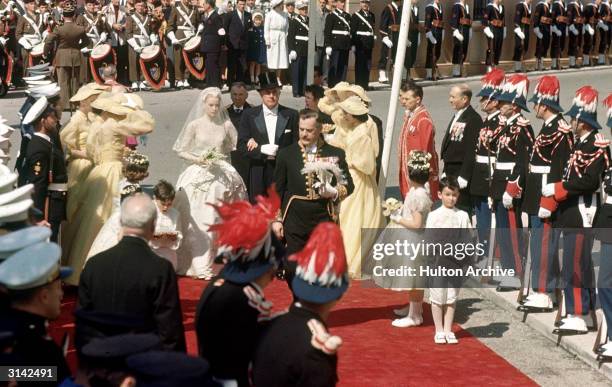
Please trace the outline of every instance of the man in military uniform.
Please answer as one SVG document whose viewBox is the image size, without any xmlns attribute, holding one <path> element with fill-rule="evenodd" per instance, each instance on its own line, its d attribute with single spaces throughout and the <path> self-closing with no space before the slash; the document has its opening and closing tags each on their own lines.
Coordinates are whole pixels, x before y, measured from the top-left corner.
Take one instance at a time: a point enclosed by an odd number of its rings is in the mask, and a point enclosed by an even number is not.
<svg viewBox="0 0 612 387">
<path fill-rule="evenodd" d="M 81 83 L 87 83 L 92 81 L 91 71 L 89 64 L 89 55 L 94 46 L 106 42 L 108 38 L 108 27 L 105 21 L 104 15 L 96 10 L 96 5 L 99 0 L 86 0 L 83 12 L 76 17 L 76 24 L 84 28 L 90 41 L 89 44 L 81 49 L 82 54 L 81 59 L 80 73 Z"/>
<path fill-rule="evenodd" d="M 609 0 L 602 0 L 599 9 L 599 20 L 597 26 L 599 30 L 600 34 L 599 55 L 597 65 L 606 65 L 606 59 L 612 40 L 612 9 L 610 5 Z"/>
<path fill-rule="evenodd" d="M 576 143 L 566 164 L 561 179 L 557 181 L 548 181 L 542 188 L 542 194 L 547 200 L 542 203 L 544 208 L 552 214 L 555 227 L 561 229 L 563 236 L 562 280 L 563 302 L 560 306 L 560 326 L 555 332 L 561 334 L 586 333 L 589 329 L 593 329 L 593 316 L 595 305 L 595 282 L 593 276 L 592 250 L 594 241 L 591 229 L 600 202 L 599 191 L 604 173 L 609 165 L 608 153 L 609 141 L 599 132 L 600 126 L 597 121 L 598 92 L 590 86 L 584 86 L 578 90 L 572 106 L 566 115 L 572 118 L 571 124 L 575 132 Z"/>
<path fill-rule="evenodd" d="M 57 241 L 61 223 L 66 217 L 67 174 L 64 154 L 61 145 L 56 142 L 58 126 L 58 120 L 55 109 L 49 104 L 46 97 L 41 97 L 30 109 L 24 119 L 24 124 L 32 124 L 35 132 L 28 144 L 26 156 L 25 179 L 26 184 L 34 184 L 34 192 L 32 196 L 34 201 L 34 206 L 44 214 L 44 219 L 52 229 L 51 241 Z"/>
<path fill-rule="evenodd" d="M 395 54 L 397 47 L 401 18 L 402 0 L 396 0 L 386 5 L 381 14 L 379 32 L 382 38 L 381 51 L 378 65 L 379 75 L 379 82 L 384 83 L 389 82 L 386 71 L 387 69 L 387 64 L 389 61 L 394 62 Z"/>
<path fill-rule="evenodd" d="M 296 17 L 297 15 L 296 11 L 295 13 L 296 4 L 296 0 L 286 0 L 284 1 L 286 10 L 289 20 L 290 20 Z"/>
<path fill-rule="evenodd" d="M 571 1 L 568 5 L 567 9 L 569 38 L 568 50 L 569 64 L 570 68 L 577 68 L 576 58 L 582 46 L 583 42 L 584 27 L 585 23 L 585 18 L 583 15 L 583 5 L 578 1 Z"/>
<path fill-rule="evenodd" d="M 437 75 L 435 70 L 437 70 L 437 62 L 441 54 L 443 31 L 443 12 L 439 0 L 433 0 L 433 2 L 426 7 L 425 14 L 425 24 L 426 36 L 428 40 L 426 62 L 426 77 L 428 80 L 437 79 Z"/>
<path fill-rule="evenodd" d="M 117 61 L 117 72 L 119 82 L 124 85 L 128 85 L 128 67 L 129 63 L 128 58 L 128 48 L 126 44 L 126 39 L 125 32 L 127 17 L 128 19 L 127 11 L 124 7 L 120 6 L 120 0 L 112 0 L 105 8 L 103 12 L 110 32 L 111 46 L 115 50 Z"/>
<path fill-rule="evenodd" d="M 308 5 L 307 1 L 301 0 L 297 1 L 298 14 L 289 21 L 289 27 L 287 40 L 287 44 L 289 52 L 289 58 L 291 62 L 291 78 L 293 95 L 295 98 L 304 96 L 304 88 L 306 83 L 306 79 L 308 55 L 308 38 L 309 30 Z"/>
<path fill-rule="evenodd" d="M 602 0 L 591 0 L 584 8 L 584 16 L 585 20 L 584 29 L 583 56 L 583 66 L 591 66 L 591 56 L 594 50 L 596 42 L 595 33 L 599 19 L 599 5 Z"/>
<path fill-rule="evenodd" d="M 71 274 L 71 269 L 59 266 L 61 250 L 55 243 L 39 242 L 24 248 L 12 255 L 0 265 L 0 285 L 7 290 L 9 308 L 2 311 L 2 319 L 0 319 L 0 331 L 12 332 L 14 336 L 14 344 L 11 352 L 18 359 L 21 366 L 36 366 L 47 365 L 57 367 L 56 381 L 59 383 L 70 376 L 70 371 L 62 350 L 49 336 L 47 329 L 48 321 L 57 319 L 61 312 L 61 302 L 63 294 L 61 281 Z"/>
<path fill-rule="evenodd" d="M 150 16 L 148 16 L 146 3 L 142 0 L 135 0 L 134 4 L 135 8 L 135 12 L 127 19 L 125 30 L 128 44 L 129 44 L 129 77 L 131 84 L 131 88 L 135 90 L 147 88 L 142 80 L 142 76 L 139 63 L 139 57 L 142 52 L 144 47 L 157 43 L 159 39 L 152 29 Z"/>
<path fill-rule="evenodd" d="M 54 28 L 53 32 L 47 36 L 45 44 L 45 52 L 49 55 L 55 46 L 54 64 L 57 74 L 58 83 L 60 87 L 60 107 L 65 110 L 70 110 L 70 104 L 69 100 L 77 91 L 80 83 L 81 49 L 89 43 L 89 39 L 85 28 L 74 23 L 75 9 L 73 3 L 66 3 L 63 10 L 64 23 Z"/>
<path fill-rule="evenodd" d="M 530 235 L 529 247 L 531 256 L 531 282 L 534 293 L 529 295 L 524 305 L 527 308 L 550 310 L 553 306 L 550 296 L 555 290 L 559 271 L 557 242 L 553 241 L 559 236 L 552 230 L 551 214 L 540 210 L 540 203 L 542 198 L 541 189 L 548 181 L 560 181 L 565 163 L 569 159 L 573 143 L 573 136 L 570 125 L 562 117 L 563 108 L 559 105 L 560 87 L 559 80 L 554 76 L 543 76 L 538 82 L 531 100 L 534 104 L 534 109 L 537 117 L 543 121 L 543 125 L 534 143 L 525 181 L 525 192 L 522 210 L 529 215 Z M 523 291 L 519 300 L 523 298 L 525 291 Z M 527 288 L 524 283 L 523 289 Z"/>
<path fill-rule="evenodd" d="M 252 17 L 251 13 L 245 10 L 245 4 L 243 0 L 236 1 L 236 9 L 230 13 L 225 15 L 225 22 L 224 27 L 227 32 L 228 62 L 228 72 L 227 76 L 228 84 L 238 81 L 244 81 L 247 69 L 247 59 L 246 57 L 248 45 L 248 32 L 252 27 Z"/>
<path fill-rule="evenodd" d="M 523 226 L 521 216 L 524 181 L 534 138 L 533 131 L 529 121 L 522 115 L 521 110 L 528 111 L 527 104 L 527 95 L 529 87 L 529 82 L 525 74 L 514 74 L 508 78 L 501 93 L 496 97 L 500 105 L 500 115 L 505 118 L 505 125 L 500 134 L 497 143 L 496 161 L 491 186 L 491 193 L 496 223 L 496 240 L 499 244 L 501 252 L 501 266 L 505 269 L 514 269 L 515 277 L 505 276 L 498 286 L 498 290 L 515 289 L 520 288 L 520 278 L 523 272 L 523 261 L 524 241 L 521 232 Z"/>
<path fill-rule="evenodd" d="M 260 321 L 264 321 L 270 318 L 272 304 L 266 300 L 263 291 L 275 277 L 278 264 L 283 258 L 284 250 L 281 244 L 270 231 L 270 223 L 274 220 L 279 209 L 280 200 L 272 187 L 267 198 L 260 195 L 257 204 L 238 202 L 222 204 L 218 209 L 220 221 L 209 228 L 216 233 L 218 245 L 225 252 L 221 255 L 228 261 L 218 277 L 214 278 L 203 292 L 197 306 L 195 327 L 198 341 L 199 354 L 210 363 L 212 375 L 218 380 L 240 386 L 249 386 L 249 367 L 255 348 Z"/>
<path fill-rule="evenodd" d="M 551 11 L 553 20 L 551 29 L 552 33 L 551 38 L 551 48 L 550 53 L 552 61 L 552 69 L 560 70 L 561 66 L 560 59 L 565 47 L 567 32 L 567 28 L 569 20 L 567 16 L 567 9 L 564 1 L 557 0 L 552 5 L 552 9 Z"/>
<path fill-rule="evenodd" d="M 519 72 L 523 71 L 523 63 L 524 55 L 529 51 L 531 18 L 531 4 L 532 0 L 525 0 L 527 1 L 522 1 L 516 4 L 514 23 L 514 30 L 515 42 L 513 59 L 515 63 L 515 72 Z"/>
<path fill-rule="evenodd" d="M 454 44 L 452 61 L 453 65 L 452 73 L 453 77 L 461 77 L 463 64 L 467 56 L 471 34 L 472 21 L 469 7 L 465 2 L 465 0 L 458 0 L 453 6 L 450 24 L 453 31 Z"/>
<path fill-rule="evenodd" d="M 42 16 L 35 12 L 36 6 L 35 0 L 24 0 L 26 11 L 18 20 L 15 32 L 15 37 L 21 49 L 21 55 L 23 66 L 23 76 L 25 76 L 27 72 L 27 67 L 31 66 L 29 54 L 33 47 L 42 42 L 42 33 L 44 32 Z"/>
<path fill-rule="evenodd" d="M 21 85 L 21 77 L 25 66 L 21 62 L 21 53 L 17 44 L 15 37 L 16 26 L 21 15 L 19 9 L 23 10 L 20 5 L 16 4 L 10 0 L 0 0 L 0 24 L 3 28 L 0 32 L 0 40 L 4 41 L 4 43 L 0 42 L 0 46 L 4 45 L 9 53 L 14 58 L 12 84 Z"/>
<path fill-rule="evenodd" d="M 336 9 L 326 17 L 324 32 L 325 38 L 326 54 L 330 59 L 330 63 L 328 77 L 328 85 L 331 89 L 339 82 L 346 80 L 348 67 L 349 51 L 351 47 L 351 15 L 344 11 L 345 7 L 345 0 L 335 0 Z"/>
<path fill-rule="evenodd" d="M 348 287 L 348 279 L 347 266 L 341 232 L 338 226 L 326 221 L 316 227 L 304 249 L 290 258 L 296 262 L 299 268 L 292 282 L 292 287 L 296 300 L 290 307 L 289 311 L 275 318 L 264 328 L 254 353 L 252 368 L 252 382 L 258 386 L 289 386 L 293 385 L 314 386 L 335 386 L 338 380 L 337 369 L 338 356 L 336 351 L 342 342 L 340 337 L 331 335 L 327 329 L 326 322 L 330 312 Z M 291 347 L 287 346 L 287 337 L 291 337 Z"/>
<path fill-rule="evenodd" d="M 222 47 L 225 43 L 225 38 L 226 32 L 224 28 L 223 18 L 220 16 L 215 8 L 215 0 L 204 0 L 202 7 L 200 9 L 200 21 L 204 24 L 204 28 L 201 34 L 202 40 L 200 50 L 205 55 L 206 79 L 206 83 L 208 87 L 221 87 L 220 56 Z"/>
<path fill-rule="evenodd" d="M 549 0 L 541 0 L 536 6 L 534 13 L 534 33 L 536 36 L 536 49 L 535 54 L 537 61 L 536 69 L 540 71 L 544 70 L 543 63 L 543 59 L 547 54 L 550 46 L 551 36 L 552 14 Z"/>
<path fill-rule="evenodd" d="M 375 27 L 375 16 L 370 10 L 370 0 L 360 0 L 361 9 L 352 14 L 351 25 L 353 48 L 355 59 L 355 83 L 366 90 L 369 90 L 369 81 L 372 58 L 372 52 L 375 41 L 374 25 Z"/>
<path fill-rule="evenodd" d="M 501 57 L 502 46 L 506 35 L 505 18 L 505 9 L 500 0 L 494 0 L 488 4 L 484 14 L 483 25 L 485 26 L 484 33 L 486 35 L 488 43 L 487 56 L 486 63 L 488 71 L 499 65 L 499 61 Z"/>
<path fill-rule="evenodd" d="M 189 87 L 189 72 L 186 67 L 182 52 L 182 45 L 186 43 L 192 36 L 199 32 L 198 29 L 199 14 L 197 9 L 192 5 L 190 0 L 182 0 L 173 5 L 168 21 L 167 30 L 167 36 L 170 40 L 172 44 L 173 56 L 174 72 L 177 88 Z"/>
</svg>

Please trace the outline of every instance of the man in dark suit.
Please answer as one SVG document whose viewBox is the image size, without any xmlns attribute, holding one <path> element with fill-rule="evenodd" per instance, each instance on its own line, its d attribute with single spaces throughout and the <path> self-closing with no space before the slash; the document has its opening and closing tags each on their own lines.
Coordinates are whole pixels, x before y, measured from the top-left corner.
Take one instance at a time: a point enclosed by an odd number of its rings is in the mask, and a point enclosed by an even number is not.
<svg viewBox="0 0 612 387">
<path fill-rule="evenodd" d="M 222 47 L 225 43 L 225 37 L 226 33 L 224 26 L 223 18 L 218 14 L 215 8 L 215 0 L 205 0 L 201 8 L 201 20 L 204 25 L 204 29 L 201 34 L 202 40 L 200 51 L 205 55 L 206 79 L 206 83 L 208 87 L 220 87 L 221 83 L 221 79 L 219 59 Z"/>
<path fill-rule="evenodd" d="M 244 111 L 253 107 L 247 102 L 248 92 L 246 85 L 242 82 L 236 82 L 231 86 L 230 95 L 232 103 L 226 107 L 226 111 L 235 128 L 239 128 L 241 119 Z M 246 186 L 248 187 L 249 178 L 249 160 L 238 150 L 231 151 L 231 163 L 241 176 Z"/>
<path fill-rule="evenodd" d="M 238 142 L 237 149 L 244 155 L 250 159 L 249 178 L 248 190 L 250 199 L 253 201 L 257 195 L 265 194 L 267 186 L 272 185 L 277 151 L 297 141 L 298 137 L 298 111 L 279 105 L 280 90 L 275 73 L 268 72 L 260 75 L 259 80 L 259 92 L 262 98 L 263 105 L 244 111 L 238 131 Z"/>
<path fill-rule="evenodd" d="M 228 82 L 243 81 L 246 71 L 247 32 L 251 28 L 252 22 L 250 13 L 245 10 L 245 0 L 238 0 L 234 11 L 229 14 L 225 22 L 225 29 L 228 35 L 227 44 L 228 42 Z"/>
<path fill-rule="evenodd" d="M 472 175 L 475 159 L 475 153 L 479 132 L 483 125 L 481 116 L 475 111 L 471 105 L 472 92 L 466 84 L 461 84 L 453 87 L 450 92 L 449 101 L 456 112 L 445 134 L 442 145 L 441 152 L 441 158 L 444 162 L 443 175 L 453 176 L 457 178 L 460 186 L 461 194 L 458 201 L 457 206 L 470 214 L 472 213 L 469 187 L 468 186 Z"/>
<path fill-rule="evenodd" d="M 138 194 L 128 198 L 121 205 L 121 221 L 123 237 L 116 246 L 94 256 L 87 262 L 80 278 L 78 293 L 78 307 L 88 311 L 95 311 L 103 313 L 114 313 L 139 316 L 143 317 L 149 330 L 159 336 L 164 347 L 169 350 L 185 351 L 186 349 L 176 275 L 170 262 L 152 252 L 148 244 L 154 233 L 157 214 L 156 206 L 150 198 L 144 194 Z"/>
</svg>

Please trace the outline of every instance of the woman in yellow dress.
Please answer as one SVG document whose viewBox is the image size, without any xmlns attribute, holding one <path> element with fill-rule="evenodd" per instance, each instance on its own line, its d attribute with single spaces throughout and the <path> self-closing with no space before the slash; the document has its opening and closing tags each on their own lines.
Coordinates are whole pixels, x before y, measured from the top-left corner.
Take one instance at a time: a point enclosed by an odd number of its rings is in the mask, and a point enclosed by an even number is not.
<svg viewBox="0 0 612 387">
<path fill-rule="evenodd" d="M 87 142 L 87 151 L 96 164 L 85 181 L 81 207 L 76 218 L 72 224 L 77 230 L 70 249 L 66 252 L 66 263 L 75 270 L 67 284 L 78 285 L 80 275 L 87 255 L 93 241 L 103 225 L 111 215 L 114 197 L 118 194 L 118 184 L 123 177 L 122 170 L 122 160 L 126 150 L 125 143 L 126 136 L 139 136 L 152 132 L 155 121 L 149 113 L 140 109 L 142 101 L 138 96 L 127 94 L 105 94 L 92 103 L 92 109 L 100 112 L 99 119 L 92 124 Z"/>
<path fill-rule="evenodd" d="M 354 95 L 337 104 L 341 112 L 338 124 L 346 131 L 345 146 L 346 159 L 355 188 L 353 192 L 341 203 L 339 216 L 340 226 L 343 235 L 350 276 L 354 278 L 361 278 L 361 250 L 369 252 L 376 238 L 376 233 L 367 233 L 363 235 L 368 239 L 362 241 L 361 229 L 376 229 L 384 226 L 384 220 L 382 212 L 382 204 L 376 181 L 376 160 L 379 150 L 376 125 L 368 115 L 369 109 L 359 96 Z"/>
</svg>

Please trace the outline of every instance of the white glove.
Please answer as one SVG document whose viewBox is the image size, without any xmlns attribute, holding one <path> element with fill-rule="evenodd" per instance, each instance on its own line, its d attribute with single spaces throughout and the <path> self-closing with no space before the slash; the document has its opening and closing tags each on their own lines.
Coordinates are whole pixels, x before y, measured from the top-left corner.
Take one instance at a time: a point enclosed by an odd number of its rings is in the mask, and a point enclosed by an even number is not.
<svg viewBox="0 0 612 387">
<path fill-rule="evenodd" d="M 426 36 L 431 43 L 432 44 L 436 45 L 437 43 L 437 41 L 432 32 L 433 31 L 428 31 L 430 32 L 427 32 Z"/>
<path fill-rule="evenodd" d="M 442 179 L 446 177 L 446 174 L 443 172 L 440 177 L 440 179 Z"/>
<path fill-rule="evenodd" d="M 505 191 L 502 198 L 503 206 L 507 209 L 509 209 L 513 207 L 513 202 L 512 204 L 513 198 L 506 192 Z"/>
<path fill-rule="evenodd" d="M 356 47 L 354 45 L 351 47 L 351 51 L 354 53 L 356 53 Z"/>
<path fill-rule="evenodd" d="M 13 7 L 15 3 L 14 2 L 13 0 L 9 0 L 7 4 L 7 8 L 9 8 Z"/>
<path fill-rule="evenodd" d="M 595 32 L 593 28 L 590 24 L 586 24 L 586 31 L 590 34 L 588 35 L 594 36 Z"/>
<path fill-rule="evenodd" d="M 406 47 L 410 48 L 412 46 L 412 42 L 408 39 L 406 42 Z"/>
<path fill-rule="evenodd" d="M 203 24 L 199 24 L 197 30 L 197 34 L 201 33 L 204 29 L 204 25 Z"/>
<path fill-rule="evenodd" d="M 489 208 L 489 209 L 493 209 L 493 199 L 491 197 L 487 197 L 487 204 Z"/>
<path fill-rule="evenodd" d="M 597 27 L 605 31 L 608 31 L 608 27 L 606 23 L 602 20 L 599 20 L 597 24 Z"/>
<path fill-rule="evenodd" d="M 107 41 L 108 37 L 108 36 L 107 32 L 103 32 L 100 34 L 100 38 L 99 40 L 100 42 L 104 42 Z"/>
<path fill-rule="evenodd" d="M 534 29 L 534 33 L 538 39 L 543 39 L 544 35 L 543 34 L 540 30 L 539 27 L 535 27 Z"/>
<path fill-rule="evenodd" d="M 545 197 L 549 197 L 554 195 L 555 191 L 555 185 L 554 183 L 550 183 L 543 186 L 541 191 L 543 196 Z"/>
<path fill-rule="evenodd" d="M 468 185 L 468 181 L 460 176 L 457 179 L 457 180 L 459 184 L 460 189 L 465 189 Z"/>
<path fill-rule="evenodd" d="M 226 32 L 224 29 L 225 28 L 220 28 L 218 31 L 218 35 L 221 36 L 225 36 Z"/>
<path fill-rule="evenodd" d="M 23 37 L 19 39 L 18 42 L 25 50 L 31 50 L 32 48 L 32 46 L 28 40 L 24 37 Z"/>
<path fill-rule="evenodd" d="M 464 40 L 464 38 L 460 31 L 457 29 L 453 31 L 453 36 L 458 40 L 461 42 L 465 41 Z"/>
<path fill-rule="evenodd" d="M 158 39 L 158 35 L 153 33 L 149 35 L 149 37 L 152 44 L 153 44 L 157 43 Z"/>
<path fill-rule="evenodd" d="M 296 51 L 294 51 L 292 50 L 289 54 L 289 60 L 291 61 L 295 61 L 297 59 L 297 55 Z"/>
<path fill-rule="evenodd" d="M 171 31 L 167 33 L 167 36 L 170 40 L 173 46 L 174 45 L 176 46 L 180 45 L 180 41 L 176 38 L 175 33 L 174 31 Z"/>
<path fill-rule="evenodd" d="M 81 53 L 85 54 L 89 54 L 87 53 L 91 52 L 91 48 L 90 50 L 88 47 L 84 47 L 80 49 Z"/>
<path fill-rule="evenodd" d="M 320 186 L 319 189 L 319 194 L 322 198 L 329 199 L 336 199 L 339 191 L 328 183 L 325 184 Z"/>
<path fill-rule="evenodd" d="M 525 38 L 525 36 L 523 32 L 520 27 L 516 27 L 514 30 L 514 33 L 520 38 L 518 39 L 524 40 Z"/>
<path fill-rule="evenodd" d="M 382 43 L 386 45 L 388 48 L 392 48 L 393 46 L 393 42 L 388 38 L 390 37 L 386 36 L 382 39 Z"/>
<path fill-rule="evenodd" d="M 331 56 L 332 52 L 332 48 L 330 47 L 326 47 L 325 51 L 327 56 Z"/>
<path fill-rule="evenodd" d="M 490 39 L 493 39 L 494 37 L 494 35 L 490 28 L 491 27 L 487 27 L 489 26 L 485 27 L 483 31 L 486 36 Z"/>
<path fill-rule="evenodd" d="M 8 41 L 8 39 L 6 38 L 0 37 L 0 46 L 5 46 Z"/>
<path fill-rule="evenodd" d="M 397 212 L 393 212 L 390 216 L 390 220 L 394 222 L 395 223 L 399 224 L 402 218 L 402 217 L 399 212 L 400 211 L 395 211 Z"/>
<path fill-rule="evenodd" d="M 569 28 L 570 32 L 576 36 L 580 35 L 578 30 L 574 24 L 571 24 Z"/>
<path fill-rule="evenodd" d="M 134 49 L 135 52 L 139 54 L 141 54 L 143 50 L 143 47 L 138 47 Z"/>
<path fill-rule="evenodd" d="M 507 27 L 504 27 L 503 30 L 503 39 L 505 39 L 507 35 Z"/>
<path fill-rule="evenodd" d="M 276 156 L 277 151 L 278 149 L 278 145 L 274 144 L 263 144 L 265 145 L 261 145 L 261 153 L 272 157 Z"/>
<path fill-rule="evenodd" d="M 538 213 L 538 217 L 543 219 L 550 218 L 552 214 L 551 213 L 549 210 L 542 207 L 540 207 Z"/>
<path fill-rule="evenodd" d="M 131 38 L 127 40 L 127 43 L 136 51 L 137 51 L 137 47 L 138 49 L 139 47 L 138 43 L 137 43 L 135 38 Z"/>
<path fill-rule="evenodd" d="M 46 40 L 47 35 L 48 37 L 49 31 L 50 30 L 44 30 L 41 36 L 42 36 L 42 40 Z"/>
</svg>

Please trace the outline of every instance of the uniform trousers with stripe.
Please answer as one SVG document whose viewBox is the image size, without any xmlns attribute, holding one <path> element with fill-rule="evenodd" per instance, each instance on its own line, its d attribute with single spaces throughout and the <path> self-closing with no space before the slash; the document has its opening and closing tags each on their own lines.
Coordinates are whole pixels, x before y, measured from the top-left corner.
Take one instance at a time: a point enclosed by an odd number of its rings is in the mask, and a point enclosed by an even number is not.
<svg viewBox="0 0 612 387">
<path fill-rule="evenodd" d="M 612 340 L 612 244 L 602 243 L 600 253 L 600 265 L 597 286 L 597 290 L 600 302 L 608 328 L 608 336 L 609 340 Z"/>
<path fill-rule="evenodd" d="M 367 90 L 369 83 L 369 79 L 372 62 L 372 49 L 367 49 L 363 47 L 357 47 L 355 53 L 355 83 L 360 86 Z"/>
<path fill-rule="evenodd" d="M 506 209 L 503 205 L 502 201 L 497 202 L 495 213 L 496 225 L 496 239 L 500 248 L 501 256 L 501 264 L 503 269 L 514 269 L 516 277 L 522 275 L 523 271 L 523 264 L 524 240 L 522 232 L 522 224 L 520 206 L 517 208 L 515 199 L 515 206 L 510 209 Z"/>
<path fill-rule="evenodd" d="M 550 58 L 561 58 L 565 47 L 566 39 L 566 33 L 567 29 L 563 29 L 560 37 L 556 33 L 552 33 L 551 37 L 551 41 Z"/>
<path fill-rule="evenodd" d="M 293 96 L 304 96 L 304 88 L 306 84 L 307 67 L 308 57 L 306 56 L 299 56 L 290 64 L 291 68 L 291 79 Z"/>
<path fill-rule="evenodd" d="M 488 45 L 486 59 L 486 66 L 494 66 L 499 65 L 503 45 L 504 37 L 504 29 L 500 27 L 490 27 L 493 34 L 493 39 L 487 39 Z"/>
<path fill-rule="evenodd" d="M 331 89 L 338 83 L 346 80 L 347 74 L 349 54 L 349 50 L 333 49 L 332 53 L 330 57 L 330 61 L 328 77 L 328 85 Z"/>
<path fill-rule="evenodd" d="M 564 292 L 565 310 L 567 314 L 578 315 L 588 315 L 595 305 L 594 273 L 591 253 L 594 241 L 593 237 L 590 231 L 571 230 L 563 232 L 563 253 L 562 284 Z"/>
<path fill-rule="evenodd" d="M 428 69 L 432 69 L 434 64 L 437 64 L 438 60 L 440 59 L 442 46 L 442 30 L 438 28 L 432 28 L 431 31 L 437 42 L 438 43 L 434 44 L 427 38 L 427 50 L 426 63 L 425 67 Z"/>
<path fill-rule="evenodd" d="M 530 241 L 529 245 L 531 257 L 531 284 L 532 288 L 535 292 L 546 293 L 552 293 L 557 288 L 559 276 L 559 248 L 560 230 L 553 229 L 551 219 L 542 219 L 535 215 L 530 215 Z"/>
<path fill-rule="evenodd" d="M 479 239 L 480 242 L 484 244 L 485 252 L 489 253 L 488 252 L 489 246 L 489 240 L 491 228 L 492 213 L 488 203 L 488 198 L 481 196 L 471 196 L 474 211 L 476 218 L 476 227 Z"/>
</svg>

